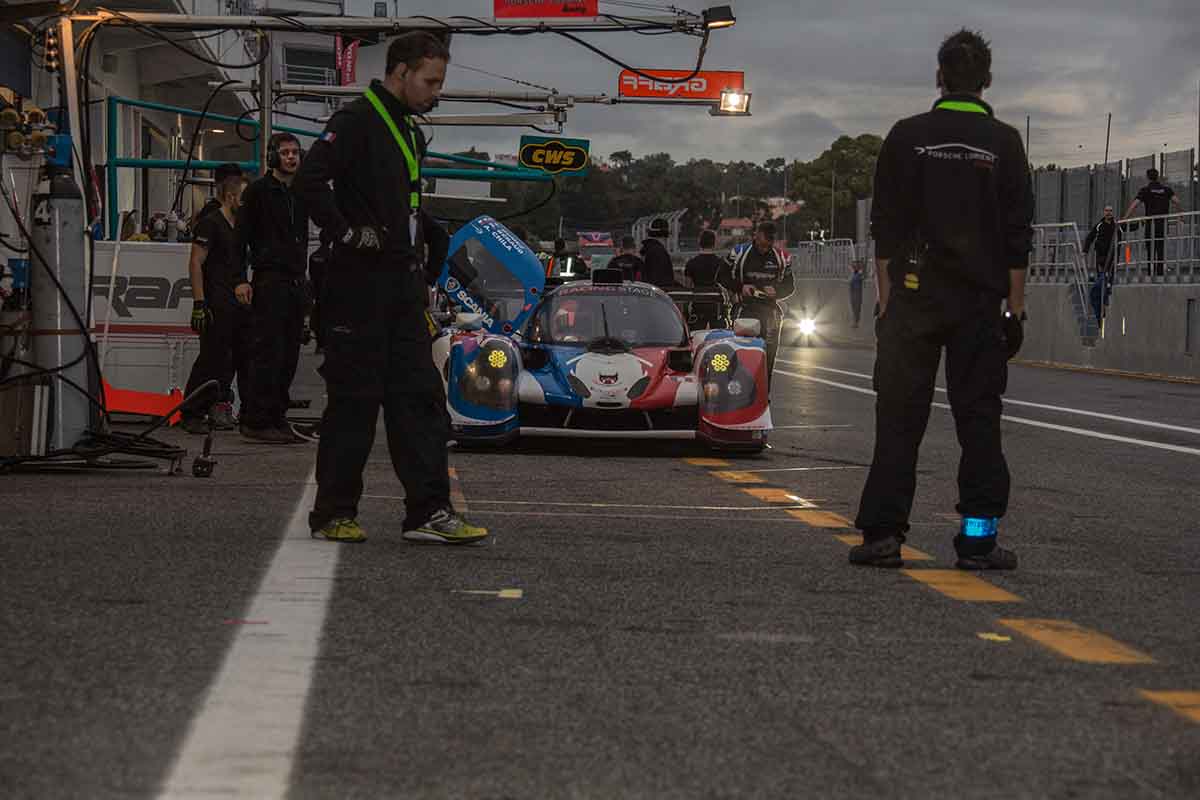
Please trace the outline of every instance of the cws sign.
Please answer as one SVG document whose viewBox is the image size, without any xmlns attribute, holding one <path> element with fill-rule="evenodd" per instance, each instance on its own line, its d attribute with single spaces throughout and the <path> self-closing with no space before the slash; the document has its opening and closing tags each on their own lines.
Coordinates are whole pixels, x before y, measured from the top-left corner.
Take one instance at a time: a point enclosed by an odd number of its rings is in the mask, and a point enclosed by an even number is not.
<svg viewBox="0 0 1200 800">
<path fill-rule="evenodd" d="M 587 172 L 590 144 L 587 140 L 552 137 L 522 136 L 518 161 L 522 167 L 557 174 L 583 175 Z"/>
<path fill-rule="evenodd" d="M 744 71 L 702 71 L 683 83 L 670 83 L 637 74 L 625 69 L 619 76 L 619 96 L 634 98 L 709 100 L 719 101 L 723 90 L 744 90 Z M 677 81 L 691 75 L 692 70 L 641 70 L 645 75 Z"/>
<path fill-rule="evenodd" d="M 574 17 L 598 17 L 598 0 L 494 0 L 494 18 L 551 18 Z"/>
</svg>

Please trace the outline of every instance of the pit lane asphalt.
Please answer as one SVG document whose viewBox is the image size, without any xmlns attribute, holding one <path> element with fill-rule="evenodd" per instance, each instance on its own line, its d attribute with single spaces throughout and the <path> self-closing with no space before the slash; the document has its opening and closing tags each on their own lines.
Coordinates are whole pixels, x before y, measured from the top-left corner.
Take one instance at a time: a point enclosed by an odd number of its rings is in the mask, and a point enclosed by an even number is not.
<svg viewBox="0 0 1200 800">
<path fill-rule="evenodd" d="M 402 491 L 391 474 L 381 435 L 369 470 L 361 520 L 373 537 L 364 547 L 343 547 L 289 783 L 291 797 L 1194 797 L 1200 794 L 1200 724 L 1140 696 L 1139 690 L 1200 691 L 1200 640 L 1195 619 L 1200 592 L 1195 493 L 1198 456 L 1015 423 L 1004 424 L 1015 493 L 1003 537 L 1023 558 L 1018 572 L 984 579 L 1024 602 L 984 603 L 953 599 L 900 572 L 852 570 L 837 528 L 817 528 L 783 510 L 800 505 L 853 519 L 872 446 L 873 397 L 812 379 L 868 388 L 873 353 L 862 348 L 785 348 L 776 383 L 775 421 L 780 427 L 770 453 L 719 467 L 686 462 L 712 455 L 687 444 L 525 443 L 509 451 L 454 452 L 451 459 L 472 516 L 497 534 L 490 547 L 453 550 L 404 546 L 398 538 Z M 167 775 L 246 612 L 312 468 L 313 448 L 261 449 L 227 433 L 218 438 L 216 476 L 208 480 L 160 475 L 6 476 L 0 479 L 1 786 L 5 797 L 154 797 Z M 1013 367 L 1009 397 L 1200 429 L 1200 387 Z M 923 449 L 911 545 L 933 556 L 913 571 L 951 567 L 956 443 L 948 411 L 934 409 Z M 1154 663 L 1083 663 L 1050 650 L 999 623 L 1011 618 L 1069 621 L 1152 657 Z M 1009 404 L 1011 417 L 1200 449 L 1198 435 Z M 776 505 L 745 490 L 775 486 L 796 498 Z M 305 369 L 295 395 L 320 398 L 320 383 Z M 520 600 L 458 591 L 522 589 Z M 200 444 L 172 431 L 165 438 Z"/>
</svg>

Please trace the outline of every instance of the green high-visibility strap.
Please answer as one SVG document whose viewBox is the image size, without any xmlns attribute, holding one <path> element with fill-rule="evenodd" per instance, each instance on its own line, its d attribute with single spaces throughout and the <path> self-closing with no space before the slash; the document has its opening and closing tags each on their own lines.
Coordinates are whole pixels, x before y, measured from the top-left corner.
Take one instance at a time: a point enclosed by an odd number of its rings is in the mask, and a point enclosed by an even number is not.
<svg viewBox="0 0 1200 800">
<path fill-rule="evenodd" d="M 940 109 L 972 113 L 988 114 L 988 110 L 979 104 L 969 101 L 950 101 L 948 100 L 939 102 L 936 107 Z"/>
<path fill-rule="evenodd" d="M 403 154 L 408 166 L 411 190 L 410 195 L 410 206 L 413 212 L 418 211 L 420 204 L 420 164 L 386 107 L 372 89 L 368 88 L 365 92 L 365 96 L 381 117 L 389 129 Z M 411 132 L 411 123 L 406 115 L 403 119 L 406 126 Z"/>
</svg>

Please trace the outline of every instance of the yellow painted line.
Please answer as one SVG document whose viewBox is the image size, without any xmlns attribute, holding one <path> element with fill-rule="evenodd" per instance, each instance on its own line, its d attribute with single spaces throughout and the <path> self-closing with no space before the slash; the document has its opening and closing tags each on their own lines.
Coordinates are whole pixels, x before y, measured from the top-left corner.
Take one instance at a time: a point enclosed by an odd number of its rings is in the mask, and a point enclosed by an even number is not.
<svg viewBox="0 0 1200 800">
<path fill-rule="evenodd" d="M 1148 700 L 1167 707 L 1175 711 L 1186 718 L 1194 722 L 1200 723 L 1200 692 L 1194 691 L 1159 691 L 1139 690 L 1139 694 Z"/>
<path fill-rule="evenodd" d="M 934 561 L 933 556 L 917 549 L 902 544 L 901 549 L 902 560 L 911 561 Z M 837 534 L 834 538 L 850 546 L 854 546 L 862 543 L 862 537 L 858 534 Z"/>
<path fill-rule="evenodd" d="M 742 491 L 756 498 L 765 502 L 793 505 L 810 506 L 809 502 L 783 489 L 766 487 L 754 487 L 750 488 L 743 488 Z"/>
<path fill-rule="evenodd" d="M 747 484 L 766 483 L 767 480 L 749 472 L 735 471 L 717 471 L 710 474 L 719 479 L 730 483 Z"/>
<path fill-rule="evenodd" d="M 729 467 L 733 464 L 727 460 L 712 458 L 688 458 L 684 461 L 692 466 L 705 467 Z"/>
<path fill-rule="evenodd" d="M 1012 603 L 1023 602 L 1022 598 L 1008 592 L 970 573 L 959 570 L 945 570 L 929 569 L 907 570 L 903 572 L 912 578 L 953 599 L 971 602 L 985 602 Z"/>
<path fill-rule="evenodd" d="M 981 632 L 977 633 L 977 637 L 983 640 L 1000 643 L 1012 642 L 1012 637 L 989 632 Z"/>
<path fill-rule="evenodd" d="M 1154 663 L 1154 658 L 1125 645 L 1103 634 L 1086 629 L 1066 620 L 1040 619 L 1001 619 L 998 623 L 1062 655 L 1077 661 L 1088 663 L 1117 664 L 1145 664 Z"/>
<path fill-rule="evenodd" d="M 839 529 L 852 528 L 853 524 L 845 518 L 835 513 L 825 511 L 809 510 L 791 510 L 786 512 L 791 516 L 813 527 Z"/>
<path fill-rule="evenodd" d="M 523 599 L 523 589 L 504 589 L 502 590 L 454 590 L 453 593 L 460 594 L 476 595 L 491 596 L 500 599 Z"/>
</svg>

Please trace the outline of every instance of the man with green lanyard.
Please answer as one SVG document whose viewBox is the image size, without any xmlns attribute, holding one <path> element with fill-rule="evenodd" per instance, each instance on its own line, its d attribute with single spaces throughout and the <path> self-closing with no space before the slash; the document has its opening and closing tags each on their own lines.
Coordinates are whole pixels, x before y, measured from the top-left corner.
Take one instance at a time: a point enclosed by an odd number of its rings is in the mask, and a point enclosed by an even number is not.
<svg viewBox="0 0 1200 800">
<path fill-rule="evenodd" d="M 991 84 L 991 46 L 976 32 L 962 30 L 946 38 L 938 53 L 937 84 L 943 95 L 929 112 L 899 121 L 887 136 L 877 162 L 871 223 L 876 250 L 879 299 L 876 324 L 877 354 L 874 376 L 877 395 L 875 451 L 856 522 L 865 542 L 851 550 L 850 561 L 857 565 L 898 568 L 915 492 L 918 450 L 928 422 L 942 350 L 946 350 L 946 384 L 962 453 L 958 471 L 958 512 L 962 518 L 954 539 L 958 568 L 973 570 L 1014 569 L 1017 556 L 997 544 L 997 524 L 1009 507 L 1010 477 L 1001 442 L 1001 397 L 1007 386 L 1007 361 L 1019 350 L 1023 339 L 1025 274 L 1031 249 L 1033 201 L 1028 165 L 1019 132 L 996 119 L 981 95 Z"/>
<path fill-rule="evenodd" d="M 451 505 L 446 447 L 450 432 L 442 380 L 432 361 L 426 245 L 434 258 L 445 257 L 448 234 L 421 209 L 420 163 L 427 143 L 410 116 L 430 111 L 442 89 L 450 53 L 444 41 L 424 31 L 397 36 L 388 47 L 385 79 L 373 81 L 364 96 L 335 113 L 305 160 L 294 185 L 307 202 L 313 220 L 333 243 L 332 260 L 323 285 L 321 322 L 325 359 L 320 371 L 327 384 L 328 403 L 322 419 L 316 472 L 318 490 L 309 521 L 314 537 L 341 542 L 362 542 L 367 537 L 356 519 L 363 486 L 362 475 L 371 451 L 382 406 L 390 458 L 407 495 L 403 539 L 416 543 L 479 544 L 488 536 L 487 530 L 468 524 Z"/>
</svg>

